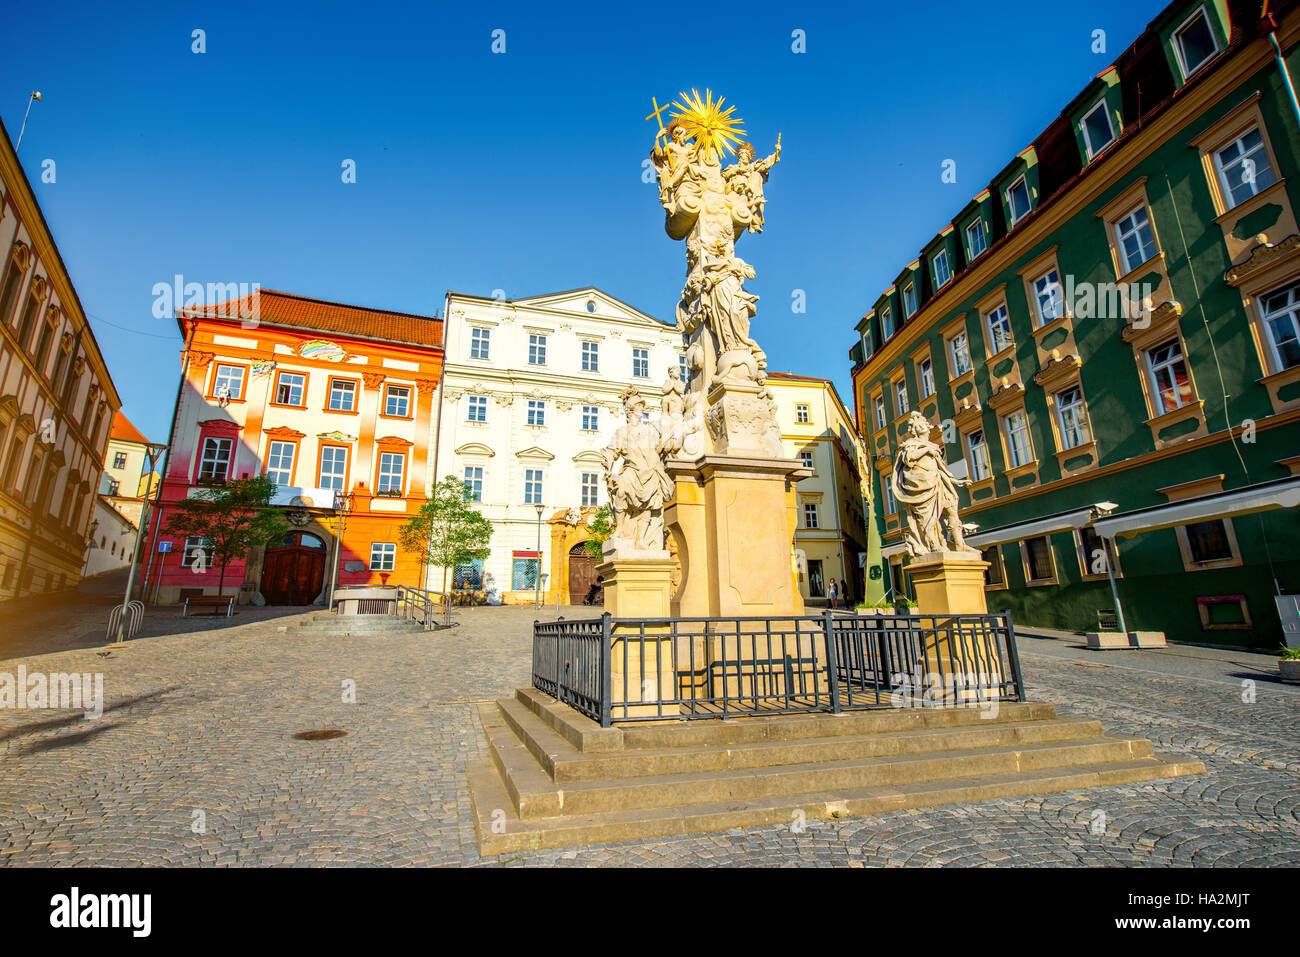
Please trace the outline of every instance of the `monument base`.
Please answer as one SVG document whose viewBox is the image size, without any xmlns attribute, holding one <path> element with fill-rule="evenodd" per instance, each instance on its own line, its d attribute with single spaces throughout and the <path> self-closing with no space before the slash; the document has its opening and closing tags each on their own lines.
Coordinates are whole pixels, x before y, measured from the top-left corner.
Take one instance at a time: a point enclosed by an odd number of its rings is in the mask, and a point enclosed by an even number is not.
<svg viewBox="0 0 1300 957">
<path fill-rule="evenodd" d="M 621 619 L 641 620 L 669 618 L 674 562 L 667 551 L 642 553 L 626 558 L 611 554 L 595 569 L 604 582 L 604 609 L 615 621 L 611 642 L 611 705 L 615 706 L 675 697 L 673 689 L 676 679 L 673 640 L 668 626 L 620 627 L 616 622 Z M 656 706 L 628 707 L 627 717 L 667 716 L 676 706 Z"/>
<path fill-rule="evenodd" d="M 671 605 L 675 617 L 769 617 L 803 615 L 805 606 L 798 588 L 793 558 L 793 540 L 798 518 L 794 483 L 811 473 L 800 461 L 780 458 L 705 455 L 693 460 L 669 460 L 667 467 L 675 482 L 675 495 L 664 516 L 681 562 L 681 583 Z"/>
<path fill-rule="evenodd" d="M 919 613 L 923 615 L 936 616 L 952 614 L 987 614 L 987 608 L 984 586 L 984 572 L 990 565 L 976 552 L 941 551 L 915 556 L 907 566 L 907 572 L 914 585 Z"/>
</svg>

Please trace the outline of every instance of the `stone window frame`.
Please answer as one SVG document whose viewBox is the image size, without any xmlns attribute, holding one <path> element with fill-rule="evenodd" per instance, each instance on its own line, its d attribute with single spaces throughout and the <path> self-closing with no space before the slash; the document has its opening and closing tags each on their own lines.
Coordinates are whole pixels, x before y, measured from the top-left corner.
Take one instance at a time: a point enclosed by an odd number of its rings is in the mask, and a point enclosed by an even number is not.
<svg viewBox="0 0 1300 957">
<path fill-rule="evenodd" d="M 1103 222 L 1113 268 L 1117 283 L 1129 283 L 1153 271 L 1160 272 L 1164 279 L 1164 284 L 1168 283 L 1165 247 L 1161 239 L 1147 191 L 1147 177 L 1143 176 L 1138 178 L 1098 211 L 1095 216 Z M 1154 254 L 1132 269 L 1128 269 L 1118 231 L 1118 223 L 1136 212 L 1140 208 L 1145 209 L 1155 249 Z"/>
<path fill-rule="evenodd" d="M 1017 343 L 1005 283 L 1002 283 L 992 289 L 975 304 L 974 308 L 978 315 L 980 331 L 985 347 L 985 365 L 990 368 L 999 363 L 1005 358 L 1014 358 Z M 1006 314 L 1009 342 L 1000 349 L 994 349 L 995 343 L 988 317 L 996 313 L 999 308 L 1006 309 Z"/>
<path fill-rule="evenodd" d="M 821 530 L 820 517 L 820 501 L 800 501 L 802 527 L 806 530 Z M 812 519 L 812 523 L 809 522 L 809 515 Z"/>
<path fill-rule="evenodd" d="M 396 490 L 401 495 L 392 497 L 404 497 L 411 479 L 410 472 L 410 453 L 407 448 L 394 444 L 387 445 L 381 447 L 377 445 L 374 456 L 374 489 L 375 493 L 385 492 L 380 486 L 382 476 L 382 468 L 385 455 L 398 456 L 401 462 L 399 477 L 399 483 Z"/>
<path fill-rule="evenodd" d="M 290 446 L 292 450 L 288 469 L 289 477 L 288 482 L 276 482 L 281 487 L 294 487 L 294 480 L 296 469 L 300 459 L 302 434 L 291 435 L 285 434 L 273 434 L 267 433 L 267 439 L 266 450 L 262 460 L 263 464 L 262 475 L 268 477 L 271 469 L 271 448 L 273 444 L 278 443 Z"/>
<path fill-rule="evenodd" d="M 871 422 L 873 426 L 872 433 L 873 440 L 887 432 L 890 422 L 887 405 L 885 401 L 883 383 L 879 383 L 869 393 Z M 881 422 L 883 412 L 883 424 Z"/>
<path fill-rule="evenodd" d="M 221 402 L 223 398 L 217 395 L 217 386 L 221 368 L 236 369 L 240 370 L 240 381 L 239 396 L 228 396 L 224 401 L 231 403 L 245 402 L 248 390 L 250 369 L 250 364 L 226 360 L 215 359 L 208 365 L 211 371 L 210 380 L 206 394 L 206 398 Z"/>
<path fill-rule="evenodd" d="M 967 465 L 968 474 L 972 483 L 971 490 L 992 483 L 995 477 L 993 469 L 986 429 L 981 421 L 977 426 L 961 432 L 963 456 Z M 974 467 L 975 459 L 972 452 L 971 436 L 977 433 L 981 435 L 985 462 L 988 474 L 982 478 L 976 478 L 977 471 Z"/>
<path fill-rule="evenodd" d="M 311 374 L 309 370 L 298 368 L 276 368 L 270 395 L 272 399 L 266 405 L 281 408 L 302 410 L 307 408 L 307 402 L 311 378 Z M 286 374 L 299 376 L 303 377 L 301 400 L 300 404 L 283 403 L 278 401 L 281 378 Z"/>
<path fill-rule="evenodd" d="M 954 389 L 963 382 L 968 380 L 974 384 L 974 360 L 971 350 L 969 333 L 966 314 L 962 314 L 940 330 L 940 335 L 944 343 L 945 363 L 949 371 L 948 386 Z M 968 365 L 967 370 L 953 374 L 957 368 L 953 350 L 953 343 L 959 335 L 964 335 L 965 355 Z"/>
<path fill-rule="evenodd" d="M 496 324 L 479 320 L 470 322 L 465 354 L 467 360 L 478 362 L 490 362 L 492 354 L 492 334 Z M 485 346 L 485 355 L 474 355 L 475 349 L 480 343 Z M 481 339 L 475 334 L 482 333 Z"/>
<path fill-rule="evenodd" d="M 1260 197 L 1266 193 L 1280 193 L 1275 201 L 1289 203 L 1285 190 L 1276 188 L 1285 183 L 1266 121 L 1259 106 L 1261 92 L 1257 90 L 1187 144 L 1198 150 L 1218 222 L 1226 216 L 1243 212 L 1242 207 L 1250 206 L 1252 210 L 1260 204 Z M 1236 204 L 1232 205 L 1221 176 L 1217 154 L 1230 144 L 1254 129 L 1258 130 L 1275 179 L 1274 183 Z"/>
<path fill-rule="evenodd" d="M 1159 449 L 1208 434 L 1204 406 L 1204 402 L 1196 383 L 1196 377 L 1180 322 L 1181 308 L 1177 303 L 1167 303 L 1153 312 L 1149 325 L 1141 329 L 1126 327 L 1123 336 L 1133 348 L 1140 386 L 1148 414 L 1145 423 L 1151 431 L 1154 448 Z M 1175 410 L 1165 411 L 1156 394 L 1150 368 L 1149 351 L 1176 337 L 1187 368 L 1188 380 L 1192 390 L 1192 400 Z M 1161 431 L 1189 419 L 1197 419 L 1197 429 L 1167 440 L 1160 439 Z"/>
<path fill-rule="evenodd" d="M 891 390 L 890 397 L 894 407 L 893 423 L 897 424 L 911 413 L 913 408 L 907 386 L 905 370 L 900 367 L 896 372 L 896 376 L 890 376 L 890 386 Z"/>
<path fill-rule="evenodd" d="M 414 419 L 413 411 L 415 387 L 410 383 L 398 381 L 386 381 L 383 385 L 383 390 L 379 407 L 379 413 L 381 417 L 408 421 Z M 388 412 L 390 394 L 393 389 L 401 389 L 406 391 L 406 415 Z"/>
<path fill-rule="evenodd" d="M 330 489 L 340 496 L 346 495 L 350 488 L 350 471 L 354 463 L 352 444 L 339 442 L 322 440 L 318 443 L 316 459 L 316 488 L 325 488 L 322 483 L 324 457 L 326 448 L 341 448 L 345 451 L 344 466 L 344 473 L 342 479 L 342 487 L 338 489 Z"/>
<path fill-rule="evenodd" d="M 17 316 L 25 298 L 23 294 L 28 280 L 28 274 L 32 269 L 35 258 L 28 245 L 20 240 L 15 240 L 10 247 L 3 271 L 0 271 L 0 295 L 3 295 L 3 286 L 11 267 L 16 267 L 18 278 L 11 307 L 13 311 L 13 315 L 0 315 L 0 323 L 12 329 L 16 326 L 10 319 Z"/>
<path fill-rule="evenodd" d="M 1201 629 L 1205 631 L 1240 630 L 1252 630 L 1254 626 L 1250 612 L 1247 598 L 1243 595 L 1223 595 L 1221 596 L 1201 596 L 1196 599 L 1198 615 L 1201 622 Z M 1212 604 L 1229 604 L 1234 602 L 1239 606 L 1243 621 L 1238 623 L 1220 624 L 1211 624 L 1209 608 Z"/>
</svg>

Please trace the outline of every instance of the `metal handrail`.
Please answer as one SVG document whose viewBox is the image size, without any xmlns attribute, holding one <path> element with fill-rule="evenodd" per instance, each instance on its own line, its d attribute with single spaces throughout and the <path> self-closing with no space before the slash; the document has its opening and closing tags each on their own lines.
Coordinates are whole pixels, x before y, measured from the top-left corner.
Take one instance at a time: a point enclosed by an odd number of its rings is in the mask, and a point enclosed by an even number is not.
<svg viewBox="0 0 1300 957">
<path fill-rule="evenodd" d="M 438 625 L 450 627 L 450 606 L 449 595 L 444 592 L 403 585 L 398 586 L 394 612 L 397 617 L 418 622 L 427 630 L 431 630 Z"/>
</svg>

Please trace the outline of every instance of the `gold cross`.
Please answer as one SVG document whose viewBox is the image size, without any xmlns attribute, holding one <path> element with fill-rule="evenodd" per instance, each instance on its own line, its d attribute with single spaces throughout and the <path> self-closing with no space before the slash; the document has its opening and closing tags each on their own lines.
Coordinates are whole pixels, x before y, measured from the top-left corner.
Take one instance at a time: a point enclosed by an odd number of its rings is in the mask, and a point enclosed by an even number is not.
<svg viewBox="0 0 1300 957">
<path fill-rule="evenodd" d="M 644 118 L 647 121 L 653 118 L 658 120 L 660 131 L 664 130 L 664 126 L 660 114 L 672 104 L 665 104 L 662 108 L 657 103 L 657 99 L 652 96 L 652 106 L 655 108 L 651 115 Z"/>
</svg>

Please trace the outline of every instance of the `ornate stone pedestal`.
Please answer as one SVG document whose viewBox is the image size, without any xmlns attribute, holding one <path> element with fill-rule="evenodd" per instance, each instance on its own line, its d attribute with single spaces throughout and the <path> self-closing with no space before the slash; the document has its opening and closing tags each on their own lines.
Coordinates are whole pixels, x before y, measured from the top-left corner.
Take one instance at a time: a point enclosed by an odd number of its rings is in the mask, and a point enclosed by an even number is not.
<svg viewBox="0 0 1300 957">
<path fill-rule="evenodd" d="M 940 551 L 917 556 L 906 567 L 915 588 L 919 613 L 923 615 L 970 614 L 987 614 L 984 586 L 984 572 L 988 565 L 977 552 Z"/>
<path fill-rule="evenodd" d="M 639 628 L 620 628 L 616 623 L 611 639 L 611 705 L 676 697 L 673 688 L 676 680 L 672 638 L 656 639 L 655 633 L 668 633 L 667 627 L 647 627 L 645 641 Z M 669 618 L 674 562 L 667 551 L 626 558 L 607 553 L 604 563 L 596 567 L 604 585 L 604 607 L 613 619 Z M 627 717 L 653 716 L 659 714 L 656 707 L 632 708 L 628 712 Z"/>
<path fill-rule="evenodd" d="M 778 616 L 803 614 L 804 607 L 795 576 L 792 545 L 797 519 L 794 482 L 810 473 L 797 459 L 705 455 L 693 461 L 669 460 L 668 469 L 675 482 L 675 495 L 664 516 L 681 562 L 681 581 L 671 605 L 675 617 Z"/>
</svg>

